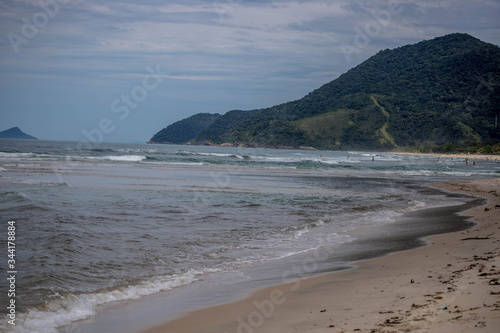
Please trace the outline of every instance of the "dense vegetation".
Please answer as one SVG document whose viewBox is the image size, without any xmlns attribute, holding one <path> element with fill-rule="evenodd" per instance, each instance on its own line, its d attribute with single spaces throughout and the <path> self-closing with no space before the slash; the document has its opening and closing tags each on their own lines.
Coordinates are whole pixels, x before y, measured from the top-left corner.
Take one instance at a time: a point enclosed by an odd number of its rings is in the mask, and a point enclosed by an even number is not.
<svg viewBox="0 0 500 333">
<path fill-rule="evenodd" d="M 219 114 L 199 113 L 168 126 L 160 131 L 152 137 L 150 142 L 155 143 L 164 143 L 183 144 L 196 137 L 206 128 L 222 116 Z"/>
<path fill-rule="evenodd" d="M 440 147 L 448 143 L 456 149 L 488 146 L 493 147 L 500 142 L 500 131 L 495 124 L 495 118 L 500 112 L 500 47 L 483 42 L 466 34 L 456 33 L 435 39 L 380 52 L 351 70 L 299 100 L 264 109 L 249 111 L 231 111 L 219 117 L 200 131 L 189 131 L 197 135 L 188 135 L 181 130 L 180 123 L 189 119 L 179 122 L 170 131 L 176 133 L 176 140 L 164 140 L 176 143 L 189 142 L 227 143 L 255 146 L 311 146 L 328 149 L 391 149 L 399 147 Z M 182 123 L 182 128 L 187 132 L 188 124 Z"/>
</svg>

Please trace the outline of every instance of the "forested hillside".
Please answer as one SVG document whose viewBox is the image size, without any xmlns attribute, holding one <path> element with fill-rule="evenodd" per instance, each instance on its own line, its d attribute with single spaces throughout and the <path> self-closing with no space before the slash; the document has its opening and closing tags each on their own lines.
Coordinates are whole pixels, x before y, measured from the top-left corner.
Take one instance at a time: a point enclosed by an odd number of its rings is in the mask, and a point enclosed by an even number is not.
<svg viewBox="0 0 500 333">
<path fill-rule="evenodd" d="M 500 47 L 483 42 L 466 34 L 457 33 L 390 50 L 383 50 L 349 71 L 299 100 L 264 109 L 248 111 L 232 111 L 218 117 L 201 130 L 186 131 L 194 135 L 188 135 L 175 126 L 169 135 L 176 133 L 175 140 L 164 140 L 169 142 L 180 143 L 240 144 L 250 146 L 310 146 L 327 149 L 392 149 L 397 147 L 440 146 L 446 143 L 455 146 L 473 146 L 500 143 L 500 130 L 496 127 L 495 118 L 500 114 Z M 188 122 L 182 124 L 183 128 L 190 129 Z"/>
<path fill-rule="evenodd" d="M 164 128 L 151 138 L 151 143 L 162 143 L 183 144 L 196 137 L 208 126 L 222 116 L 218 114 L 200 113 L 179 121 Z"/>
</svg>

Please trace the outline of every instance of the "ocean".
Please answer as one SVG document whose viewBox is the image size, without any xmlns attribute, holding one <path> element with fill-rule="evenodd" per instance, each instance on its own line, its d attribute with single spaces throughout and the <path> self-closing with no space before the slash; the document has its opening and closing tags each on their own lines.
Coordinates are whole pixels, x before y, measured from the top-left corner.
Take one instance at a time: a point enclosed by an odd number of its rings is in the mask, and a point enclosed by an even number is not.
<svg viewBox="0 0 500 333">
<path fill-rule="evenodd" d="M 388 153 L 346 152 L 104 143 L 92 146 L 60 141 L 0 140 L 0 217 L 1 227 L 0 246 L 4 252 L 0 261 L 2 276 L 0 280 L 1 311 L 0 332 L 102 332 L 102 312 L 120 313 L 119 308 L 147 300 L 151 307 L 160 299 L 177 304 L 149 310 L 158 322 L 194 308 L 228 300 L 242 288 L 255 288 L 284 281 L 283 270 L 314 251 L 332 249 L 310 268 L 292 274 L 303 277 L 350 267 L 350 261 L 425 244 L 417 238 L 429 234 L 469 228 L 473 224 L 457 216 L 451 224 L 449 217 L 431 223 L 418 212 L 426 212 L 433 217 L 441 207 L 454 207 L 449 215 L 479 202 L 471 197 L 447 194 L 427 187 L 428 182 L 500 177 L 500 164 L 483 160 L 466 165 L 463 158 L 436 158 L 397 155 Z M 9 221 L 15 221 L 15 266 L 8 268 L 7 240 Z M 136 332 L 142 328 L 123 321 L 115 332 Z M 10 300 L 15 300 L 15 327 L 8 322 Z M 7 296 L 12 285 L 7 272 L 15 270 L 15 296 Z M 219 292 L 203 295 L 196 290 L 203 285 Z M 370 237 L 356 236 L 356 230 L 372 230 Z"/>
</svg>

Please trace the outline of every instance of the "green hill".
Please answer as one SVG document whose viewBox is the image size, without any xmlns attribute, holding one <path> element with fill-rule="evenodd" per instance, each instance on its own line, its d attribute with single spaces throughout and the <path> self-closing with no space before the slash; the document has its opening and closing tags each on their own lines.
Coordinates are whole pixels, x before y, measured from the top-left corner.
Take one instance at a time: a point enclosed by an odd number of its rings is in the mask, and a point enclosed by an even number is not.
<svg viewBox="0 0 500 333">
<path fill-rule="evenodd" d="M 264 109 L 249 111 L 231 111 L 220 117 L 192 137 L 184 136 L 176 143 L 201 142 L 216 144 L 228 143 L 252 146 L 310 146 L 326 149 L 392 149 L 399 146 L 408 147 L 427 145 L 441 145 L 448 143 L 458 146 L 468 146 L 488 143 L 493 144 L 500 142 L 500 130 L 495 127 L 495 118 L 500 112 L 500 47 L 483 42 L 466 34 L 456 33 L 391 50 L 383 50 L 341 76 L 298 100 Z"/>
<path fill-rule="evenodd" d="M 160 131 L 150 139 L 150 143 L 160 143 L 183 144 L 195 138 L 208 126 L 222 116 L 218 114 L 200 113 L 179 121 L 168 126 Z"/>
</svg>

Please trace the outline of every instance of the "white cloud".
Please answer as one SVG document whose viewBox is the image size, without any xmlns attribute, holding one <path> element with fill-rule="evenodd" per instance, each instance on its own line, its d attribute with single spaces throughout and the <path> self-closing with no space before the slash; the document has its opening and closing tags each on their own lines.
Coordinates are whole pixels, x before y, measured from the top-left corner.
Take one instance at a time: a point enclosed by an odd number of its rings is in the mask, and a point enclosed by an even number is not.
<svg viewBox="0 0 500 333">
<path fill-rule="evenodd" d="M 500 0 L 399 0 L 403 12 L 391 15 L 390 23 L 371 36 L 369 45 L 361 49 L 352 62 L 348 64 L 340 48 L 341 43 L 353 44 L 356 32 L 375 20 L 370 12 L 386 9 L 398 0 L 339 0 L 334 1 L 314 0 L 307 1 L 293 0 L 252 1 L 246 0 L 173 0 L 169 1 L 151 0 L 71 0 L 60 7 L 61 11 L 22 46 L 18 54 L 14 53 L 7 37 L 7 32 L 22 33 L 23 17 L 31 19 L 40 9 L 38 0 L 0 1 L 0 81 L 3 96 L 31 96 L 40 90 L 40 85 L 72 91 L 67 82 L 75 82 L 88 93 L 80 101 L 76 98 L 66 103 L 89 104 L 88 95 L 108 95 L 112 101 L 121 85 L 125 87 L 140 79 L 146 65 L 161 64 L 167 93 L 175 89 L 175 99 L 184 110 L 199 111 L 195 105 L 190 106 L 194 90 L 201 96 L 208 96 L 206 89 L 210 89 L 210 101 L 221 101 L 220 108 L 213 102 L 210 111 L 225 112 L 227 105 L 253 107 L 257 96 L 264 94 L 266 102 L 260 102 L 259 107 L 301 96 L 336 77 L 382 49 L 392 48 L 457 31 L 465 32 L 489 42 L 500 44 Z M 57 107 L 58 96 L 48 96 L 40 102 L 40 109 L 50 110 Z M 23 112 L 17 101 L 11 101 L 19 115 Z"/>
<path fill-rule="evenodd" d="M 308 2 L 275 2 L 268 4 L 258 6 L 246 5 L 244 3 L 225 15 L 228 17 L 221 22 L 234 27 L 271 31 L 277 29 L 284 29 L 293 24 L 300 25 L 309 22 L 324 19 L 334 19 L 348 14 L 348 12 L 344 7 L 344 2 L 327 3 L 323 1 L 312 1 Z"/>
<path fill-rule="evenodd" d="M 78 5 L 79 8 L 87 10 L 87 11 L 99 14 L 113 14 L 114 11 L 110 7 L 105 5 L 88 2 L 80 2 L 79 7 Z M 75 6 L 76 8 L 76 3 Z"/>
</svg>

